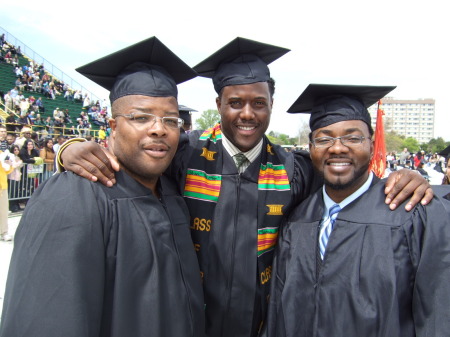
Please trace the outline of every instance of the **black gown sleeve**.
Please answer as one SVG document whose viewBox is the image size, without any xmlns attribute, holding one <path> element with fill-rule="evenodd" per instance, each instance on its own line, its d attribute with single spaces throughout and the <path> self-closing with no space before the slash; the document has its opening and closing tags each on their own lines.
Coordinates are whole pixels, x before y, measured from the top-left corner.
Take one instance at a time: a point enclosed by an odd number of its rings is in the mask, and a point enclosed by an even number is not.
<svg viewBox="0 0 450 337">
<path fill-rule="evenodd" d="M 91 182 L 75 181 L 71 173 L 64 173 L 53 177 L 40 186 L 27 205 L 16 233 L 14 247 L 7 282 L 0 329 L 0 337 L 23 337 L 27 336 L 42 337 L 68 337 L 99 336 L 102 316 L 105 253 L 102 223 L 98 206 L 101 202 L 99 195 L 95 197 L 90 187 Z"/>
<path fill-rule="evenodd" d="M 409 236 L 411 243 L 411 256 L 413 261 L 417 263 L 417 270 L 413 296 L 413 313 L 416 336 L 443 336 L 448 335 L 450 328 L 450 307 L 449 303 L 450 295 L 450 213 L 449 209 L 450 201 L 435 197 L 429 206 L 425 207 L 420 206 L 415 209 L 413 217 L 413 229 Z"/>
<path fill-rule="evenodd" d="M 291 183 L 291 189 L 293 193 L 293 205 L 296 206 L 320 188 L 323 184 L 322 180 L 314 171 L 310 157 L 309 152 L 301 150 L 301 151 L 293 151 L 294 159 L 294 174 L 293 179 Z"/>
</svg>

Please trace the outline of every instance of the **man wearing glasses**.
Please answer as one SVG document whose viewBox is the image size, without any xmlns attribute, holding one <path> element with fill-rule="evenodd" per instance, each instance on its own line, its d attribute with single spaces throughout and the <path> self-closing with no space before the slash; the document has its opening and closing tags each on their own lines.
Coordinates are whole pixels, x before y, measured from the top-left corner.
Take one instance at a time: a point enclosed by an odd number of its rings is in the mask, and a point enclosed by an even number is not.
<svg viewBox="0 0 450 337">
<path fill-rule="evenodd" d="M 157 39 L 151 38 L 81 67 L 78 71 L 110 91 L 112 107 L 111 129 L 112 149 L 120 164 L 120 171 L 116 173 L 117 184 L 112 188 L 92 183 L 69 172 L 50 178 L 35 192 L 27 206 L 15 236 L 15 244 L 8 277 L 0 330 L 0 336 L 24 336 L 47 337 L 72 336 L 149 336 L 170 337 L 179 336 L 202 337 L 204 330 L 204 306 L 199 267 L 189 233 L 188 210 L 173 184 L 166 178 L 161 176 L 170 163 L 177 149 L 182 121 L 178 116 L 177 84 L 195 77 L 196 73 Z"/>
<path fill-rule="evenodd" d="M 314 84 L 309 86 L 289 110 L 294 113 L 311 113 L 310 153 L 314 169 L 324 180 L 324 186 L 292 211 L 291 215 L 282 225 L 282 231 L 275 256 L 266 336 L 294 336 L 305 337 L 328 336 L 364 337 L 389 336 L 407 337 L 420 336 L 446 336 L 450 328 L 450 307 L 447 302 L 450 297 L 450 202 L 436 197 L 426 206 L 418 205 L 408 213 L 402 206 L 390 212 L 384 204 L 384 185 L 368 168 L 374 152 L 371 121 L 367 108 L 390 92 L 394 87 L 323 85 Z"/>
</svg>

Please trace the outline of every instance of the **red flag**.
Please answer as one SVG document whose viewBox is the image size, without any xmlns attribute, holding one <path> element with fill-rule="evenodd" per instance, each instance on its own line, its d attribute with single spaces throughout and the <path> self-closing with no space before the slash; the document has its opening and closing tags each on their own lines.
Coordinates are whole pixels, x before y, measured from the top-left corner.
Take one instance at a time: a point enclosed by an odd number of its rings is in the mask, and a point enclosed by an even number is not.
<svg viewBox="0 0 450 337">
<path fill-rule="evenodd" d="M 370 163 L 369 169 L 373 171 L 378 177 L 383 178 L 386 167 L 386 152 L 384 132 L 383 118 L 384 112 L 381 108 L 381 99 L 378 102 L 377 116 L 375 132 L 374 149 L 374 154 L 372 159 Z"/>
</svg>

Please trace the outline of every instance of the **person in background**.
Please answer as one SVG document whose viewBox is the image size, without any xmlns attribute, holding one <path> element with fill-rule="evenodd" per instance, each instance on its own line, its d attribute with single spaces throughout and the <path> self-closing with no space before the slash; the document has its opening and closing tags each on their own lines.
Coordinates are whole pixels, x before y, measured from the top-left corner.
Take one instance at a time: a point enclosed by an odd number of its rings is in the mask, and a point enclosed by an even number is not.
<svg viewBox="0 0 450 337">
<path fill-rule="evenodd" d="M 443 178 L 442 185 L 450 185 L 450 157 L 449 155 L 446 159 L 446 166 L 445 164 L 446 170 L 444 172 L 444 176 Z"/>
<path fill-rule="evenodd" d="M 450 328 L 450 307 L 447 302 L 450 297 L 450 201 L 436 197 L 426 206 L 418 205 L 408 213 L 402 206 L 390 212 L 385 205 L 384 184 L 368 168 L 374 153 L 372 122 L 367 108 L 389 93 L 394 87 L 353 86 L 310 84 L 288 111 L 295 113 L 310 113 L 310 153 L 314 168 L 324 179 L 323 187 L 294 209 L 283 224 L 274 264 L 268 318 L 264 336 L 287 336 L 310 337 L 322 336 L 369 337 L 393 336 L 400 337 L 429 336 L 446 336 Z"/>
<path fill-rule="evenodd" d="M 49 177 L 53 175 L 54 171 L 55 152 L 53 146 L 53 139 L 51 138 L 46 138 L 44 141 L 43 146 L 41 150 L 39 156 L 44 160 L 45 168 L 43 179 L 45 180 L 49 178 Z"/>
<path fill-rule="evenodd" d="M 8 143 L 6 139 L 7 134 L 7 130 L 5 126 L 4 125 L 0 125 L 0 151 L 5 152 L 8 148 Z"/>
<path fill-rule="evenodd" d="M 10 154 L 8 150 L 4 151 L 0 151 L 0 240 L 7 241 L 11 241 L 13 237 L 9 234 L 8 227 L 8 211 L 9 207 L 8 198 L 8 184 L 7 175 L 13 171 L 10 158 Z"/>
<path fill-rule="evenodd" d="M 9 210 L 14 213 L 20 211 L 20 208 L 18 200 L 21 196 L 21 178 L 22 174 L 21 170 L 23 166 L 23 161 L 19 158 L 20 149 L 18 145 L 13 144 L 9 149 L 12 158 L 10 158 L 13 171 L 8 174 L 8 195 L 10 196 L 9 205 Z"/>
</svg>

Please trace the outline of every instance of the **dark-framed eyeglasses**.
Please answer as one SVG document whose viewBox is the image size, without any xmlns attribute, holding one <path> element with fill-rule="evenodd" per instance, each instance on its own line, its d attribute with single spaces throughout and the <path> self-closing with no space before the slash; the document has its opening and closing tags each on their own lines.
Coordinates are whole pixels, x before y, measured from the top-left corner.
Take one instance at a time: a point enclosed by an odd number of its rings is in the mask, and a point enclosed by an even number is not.
<svg viewBox="0 0 450 337">
<path fill-rule="evenodd" d="M 178 129 L 182 127 L 184 120 L 178 117 L 160 117 L 149 113 L 139 112 L 134 113 L 126 114 L 117 114 L 116 117 L 125 117 L 129 119 L 133 124 L 138 126 L 147 127 L 154 124 L 158 120 L 160 120 L 164 127 L 172 129 Z"/>
<path fill-rule="evenodd" d="M 360 144 L 366 139 L 371 139 L 366 137 L 357 135 L 345 135 L 347 136 L 337 137 L 321 137 L 315 138 L 310 142 L 317 148 L 328 148 L 334 145 L 336 141 L 336 140 L 340 140 L 342 145 L 344 145 L 348 147 L 356 146 Z"/>
</svg>

